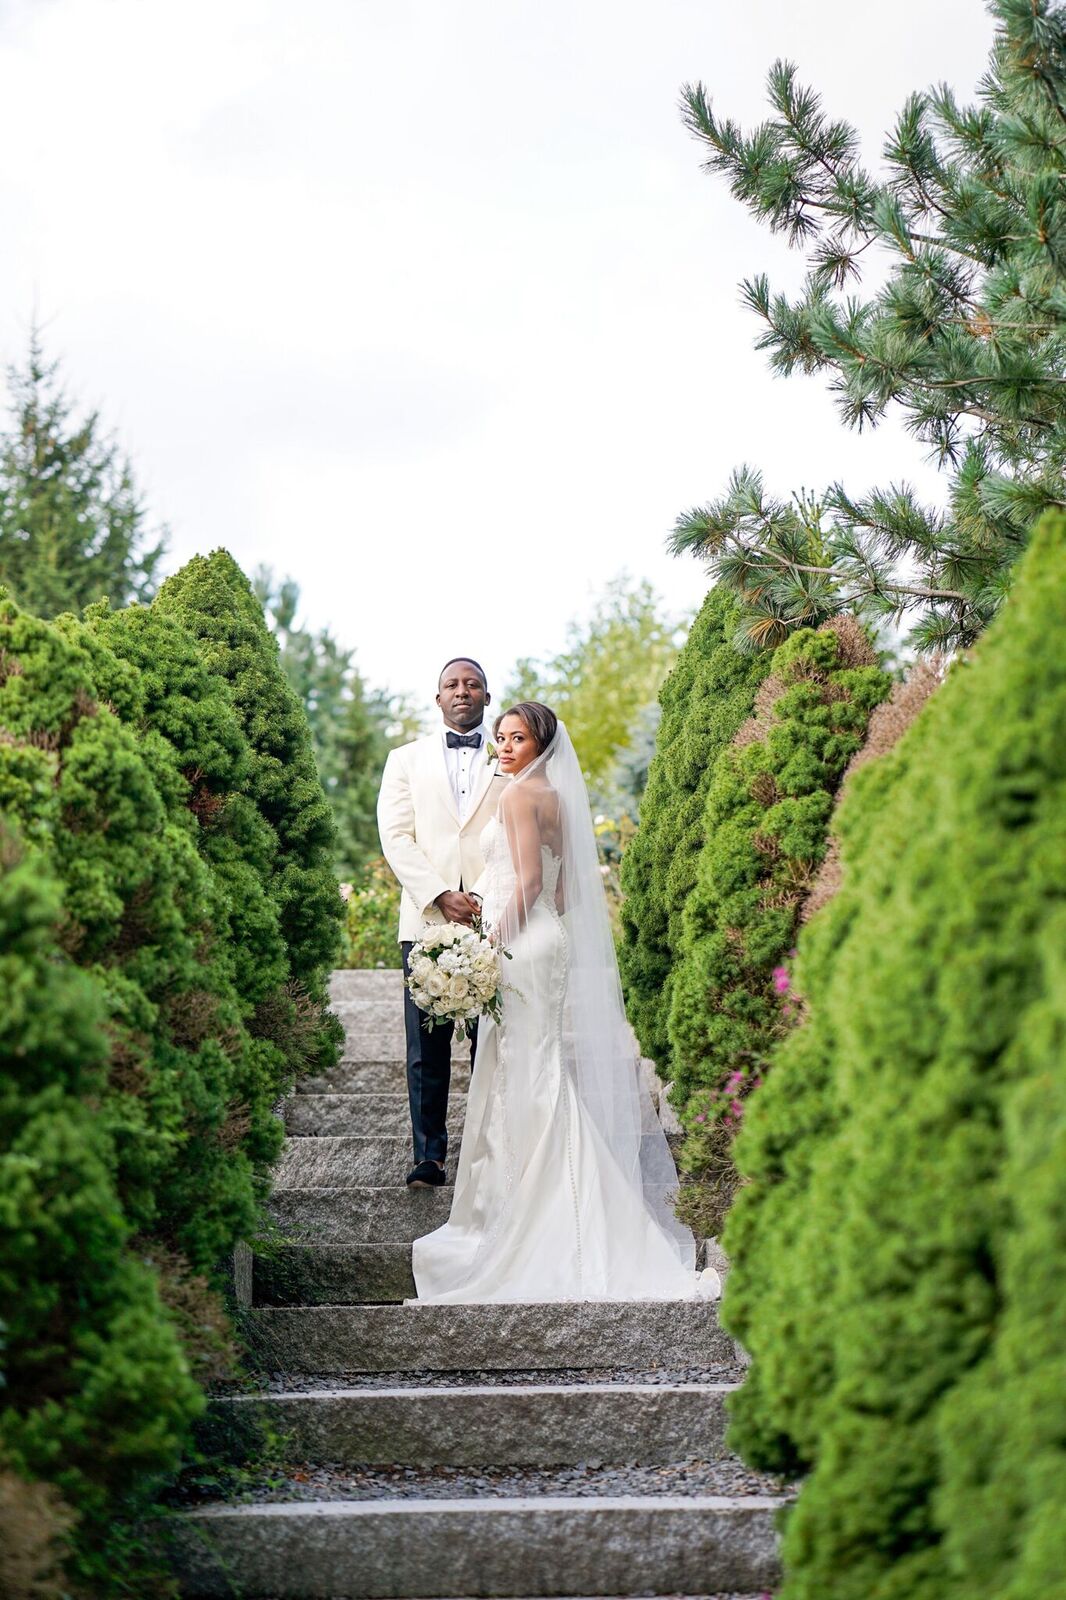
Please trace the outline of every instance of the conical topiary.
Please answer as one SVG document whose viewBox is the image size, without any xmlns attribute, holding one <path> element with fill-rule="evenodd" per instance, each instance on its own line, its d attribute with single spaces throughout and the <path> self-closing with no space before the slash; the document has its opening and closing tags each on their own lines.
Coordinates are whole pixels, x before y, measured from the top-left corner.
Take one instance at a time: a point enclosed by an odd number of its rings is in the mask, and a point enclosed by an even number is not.
<svg viewBox="0 0 1066 1600">
<path fill-rule="evenodd" d="M 775 1053 L 767 1081 L 751 1101 L 736 1155 L 746 1178 L 725 1233 L 734 1266 L 727 1288 L 724 1319 L 754 1358 L 734 1407 L 733 1442 L 757 1465 L 809 1475 L 786 1529 L 784 1600 L 1005 1600 L 1060 1592 L 1066 1558 L 1060 1526 L 1066 1455 L 1059 1419 L 1065 1339 L 1061 1285 L 1066 1266 L 1062 1000 L 1066 841 L 1066 516 L 1040 522 L 1004 609 L 970 657 L 959 661 L 892 752 L 855 772 L 839 815 L 843 873 L 840 891 L 802 933 L 798 977 L 810 1018 Z"/>
</svg>

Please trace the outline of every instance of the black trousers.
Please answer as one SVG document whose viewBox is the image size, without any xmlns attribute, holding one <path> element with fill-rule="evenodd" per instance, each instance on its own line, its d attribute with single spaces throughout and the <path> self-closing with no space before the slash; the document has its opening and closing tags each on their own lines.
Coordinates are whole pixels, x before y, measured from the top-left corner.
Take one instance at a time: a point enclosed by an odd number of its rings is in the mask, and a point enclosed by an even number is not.
<svg viewBox="0 0 1066 1600">
<path fill-rule="evenodd" d="M 423 1016 L 405 986 L 404 993 L 404 1012 L 406 1043 L 406 1067 L 415 1164 L 428 1160 L 445 1162 L 447 1149 L 447 1114 L 454 1026 L 450 1024 L 429 1029 L 423 1025 Z M 403 969 L 405 977 L 409 974 L 410 940 L 401 943 Z M 476 1046 L 476 1022 L 470 1034 L 471 1062 L 473 1067 Z"/>
</svg>

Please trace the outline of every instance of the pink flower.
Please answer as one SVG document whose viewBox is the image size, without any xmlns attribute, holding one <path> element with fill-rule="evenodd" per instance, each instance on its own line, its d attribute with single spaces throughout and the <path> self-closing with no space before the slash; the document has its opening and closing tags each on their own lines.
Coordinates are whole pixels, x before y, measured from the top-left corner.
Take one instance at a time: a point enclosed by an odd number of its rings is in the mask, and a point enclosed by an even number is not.
<svg viewBox="0 0 1066 1600">
<path fill-rule="evenodd" d="M 773 969 L 772 979 L 775 991 L 780 994 L 784 994 L 788 992 L 791 980 L 787 969 L 783 966 L 778 966 Z"/>
<path fill-rule="evenodd" d="M 705 1123 L 707 1120 L 706 1114 L 697 1114 L 694 1120 L 698 1123 Z"/>
</svg>

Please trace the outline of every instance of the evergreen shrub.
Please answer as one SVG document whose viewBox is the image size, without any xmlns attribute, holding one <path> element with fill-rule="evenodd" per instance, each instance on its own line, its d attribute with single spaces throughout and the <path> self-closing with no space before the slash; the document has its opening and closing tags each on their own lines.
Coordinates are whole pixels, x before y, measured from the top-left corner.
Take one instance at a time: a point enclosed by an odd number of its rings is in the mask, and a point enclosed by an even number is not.
<svg viewBox="0 0 1066 1600">
<path fill-rule="evenodd" d="M 317 772 L 306 714 L 281 667 L 277 642 L 267 627 L 260 604 L 244 574 L 226 551 L 218 549 L 208 557 L 195 557 L 162 586 L 152 609 L 177 618 L 199 641 L 205 664 L 226 681 L 252 757 L 244 791 L 277 837 L 269 878 L 270 895 L 277 902 L 295 1002 L 324 1007 L 327 977 L 339 952 L 344 914 L 334 869 L 337 830 Z M 323 1014 L 321 1025 L 308 1031 L 309 1064 L 332 1059 L 340 1028 Z"/>
<path fill-rule="evenodd" d="M 206 645 L 173 604 L 111 612 L 105 602 L 52 623 L 26 615 L 0 597 L 0 962 L 6 1004 L 0 1023 L 0 1297 L 6 1320 L 6 1385 L 0 1393 L 0 1450 L 10 1473 L 52 1483 L 61 1497 L 56 1525 L 73 1518 L 71 1573 L 94 1593 L 171 1592 L 135 1536 L 136 1517 L 176 1468 L 203 1400 L 200 1384 L 231 1366 L 235 1348 L 221 1297 L 225 1258 L 258 1227 L 264 1179 L 284 1136 L 273 1107 L 299 1071 L 331 1061 L 338 1024 L 324 1011 L 324 967 L 335 937 L 342 902 L 329 870 L 328 816 L 301 711 L 293 718 L 268 635 L 256 629 L 229 562 L 231 652 Z M 224 592 L 214 595 L 216 631 L 226 634 Z M 274 709 L 283 720 L 280 736 L 261 722 Z"/>
<path fill-rule="evenodd" d="M 1060 1518 L 1066 1466 L 1061 1416 L 1066 1334 L 1061 1286 L 1066 1260 L 1063 959 L 1066 889 L 1066 518 L 1060 513 L 1039 523 L 1005 608 L 969 657 L 958 661 L 893 751 L 855 772 L 839 814 L 842 887 L 800 935 L 797 975 L 808 1016 L 775 1053 L 767 1080 L 751 1101 L 735 1153 L 747 1181 L 732 1209 L 724 1242 L 734 1262 L 723 1317 L 754 1359 L 734 1406 L 732 1441 L 754 1465 L 808 1476 L 785 1530 L 786 1600 L 1009 1600 L 1062 1594 L 1066 1559 Z"/>
<path fill-rule="evenodd" d="M 834 795 L 847 764 L 862 745 L 872 710 L 891 688 L 862 627 L 849 617 L 838 617 L 817 630 L 798 630 L 776 649 L 755 700 L 755 713 L 717 756 L 707 791 L 695 885 L 681 916 L 682 938 L 675 960 L 668 1027 L 672 1050 L 673 1097 L 690 1132 L 682 1151 L 682 1167 L 693 1173 L 729 1175 L 728 1145 L 750 1088 L 759 1081 L 772 1045 L 787 1029 L 793 1009 L 782 967 L 793 943 L 805 894 L 824 855 Z"/>
<path fill-rule="evenodd" d="M 709 592 L 660 694 L 662 716 L 641 808 L 641 824 L 623 856 L 621 876 L 623 895 L 619 959 L 628 1013 L 645 1054 L 664 1067 L 669 1060 L 670 1045 L 666 1027 L 674 962 L 681 943 L 681 915 L 696 878 L 696 864 L 703 841 L 703 810 L 714 761 L 749 714 L 757 688 L 769 666 L 766 654 L 738 652 L 733 641 L 740 613 L 737 599 L 722 588 Z"/>
</svg>

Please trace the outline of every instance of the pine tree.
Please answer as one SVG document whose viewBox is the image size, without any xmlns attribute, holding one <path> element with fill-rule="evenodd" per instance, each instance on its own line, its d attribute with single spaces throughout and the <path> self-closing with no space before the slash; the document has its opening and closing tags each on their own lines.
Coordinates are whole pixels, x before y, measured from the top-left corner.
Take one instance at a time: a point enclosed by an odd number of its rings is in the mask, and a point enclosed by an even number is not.
<svg viewBox="0 0 1066 1600">
<path fill-rule="evenodd" d="M 22 608 L 47 618 L 108 596 L 115 606 L 150 595 L 164 544 L 146 545 L 145 508 L 133 479 L 131 468 L 114 441 L 103 436 L 97 412 L 75 421 L 72 404 L 59 384 L 58 363 L 46 361 L 37 331 L 33 331 L 24 367 L 9 369 L 13 424 L 0 443 L 0 579 Z"/>
<path fill-rule="evenodd" d="M 714 575 L 746 599 L 745 633 L 752 644 L 811 621 L 811 605 L 827 602 L 882 618 L 917 612 L 914 641 L 923 650 L 971 643 L 999 607 L 1037 511 L 1063 504 L 1066 458 L 1066 206 L 1063 135 L 1066 118 L 1066 11 L 1052 0 L 993 0 L 998 27 L 990 68 L 974 106 L 962 106 L 947 86 L 910 96 L 884 146 L 884 173 L 874 178 L 861 163 L 856 131 L 826 114 L 817 95 L 797 82 L 795 67 L 779 60 L 768 74 L 772 117 L 749 134 L 714 112 L 702 83 L 683 90 L 683 120 L 708 151 L 706 169 L 725 175 L 736 198 L 806 255 L 809 273 L 798 300 L 772 293 L 765 275 L 743 283 L 743 299 L 764 325 L 757 347 L 768 351 L 773 371 L 825 374 L 846 425 L 860 430 L 895 412 L 951 478 L 946 511 L 924 506 L 906 483 L 856 496 L 838 482 L 816 499 L 781 500 L 765 493 L 758 471 L 741 467 L 723 497 L 678 519 L 671 546 L 706 558 Z M 858 292 L 867 263 L 888 253 L 891 268 L 882 286 L 865 300 Z"/>
</svg>

